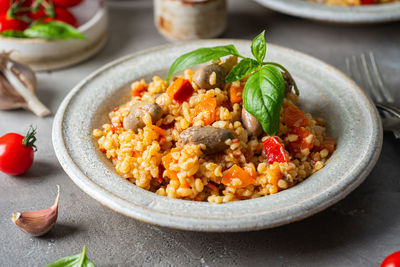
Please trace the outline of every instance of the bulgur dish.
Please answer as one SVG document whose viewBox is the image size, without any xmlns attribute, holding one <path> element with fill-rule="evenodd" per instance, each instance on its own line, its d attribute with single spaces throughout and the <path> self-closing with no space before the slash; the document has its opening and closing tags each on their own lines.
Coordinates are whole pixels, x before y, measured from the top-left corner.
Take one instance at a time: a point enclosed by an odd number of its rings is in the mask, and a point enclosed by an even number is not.
<svg viewBox="0 0 400 267">
<path fill-rule="evenodd" d="M 263 55 L 254 50 L 256 61 L 241 57 L 235 49 L 226 54 L 220 53 L 221 46 L 213 59 L 203 58 L 201 63 L 210 63 L 195 70 L 188 68 L 176 68 L 174 72 L 180 72 L 171 81 L 155 76 L 147 83 L 144 79 L 131 83 L 131 100 L 109 112 L 110 123 L 105 123 L 101 129 L 94 129 L 93 134 L 100 149 L 113 164 L 117 173 L 124 178 L 142 188 L 163 196 L 180 199 L 220 203 L 261 197 L 287 189 L 302 181 L 323 167 L 334 151 L 335 141 L 326 135 L 325 121 L 301 110 L 297 105 L 298 100 L 297 87 L 291 75 L 283 68 L 271 67 L 272 72 L 281 84 L 277 88 L 280 95 L 274 103 L 270 95 L 266 98 L 272 101 L 269 105 L 277 107 L 277 123 L 274 122 L 274 109 L 268 109 L 261 115 L 250 108 L 250 104 L 255 105 L 257 101 L 251 102 L 249 84 L 255 81 L 255 77 L 273 63 L 263 63 L 265 51 L 264 32 L 253 40 L 254 48 L 264 50 Z M 242 71 L 247 59 L 252 67 Z M 183 56 L 192 58 L 197 50 Z M 236 79 L 231 77 L 236 73 Z M 257 38 L 261 41 L 257 44 Z"/>
<path fill-rule="evenodd" d="M 311 0 L 314 2 L 330 5 L 349 6 L 372 5 L 375 4 L 383 4 L 388 3 L 399 2 L 400 0 Z"/>
</svg>

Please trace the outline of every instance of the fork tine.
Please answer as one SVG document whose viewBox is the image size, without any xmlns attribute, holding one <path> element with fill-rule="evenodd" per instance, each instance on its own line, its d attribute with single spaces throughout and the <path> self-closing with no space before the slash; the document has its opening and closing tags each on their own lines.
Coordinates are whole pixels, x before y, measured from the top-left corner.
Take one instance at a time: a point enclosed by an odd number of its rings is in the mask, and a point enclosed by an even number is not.
<svg viewBox="0 0 400 267">
<path fill-rule="evenodd" d="M 382 78 L 382 76 L 378 67 L 373 53 L 370 50 L 369 55 L 369 56 L 374 74 L 375 74 L 375 78 L 378 85 L 385 101 L 388 103 L 393 103 L 394 101 L 394 99 L 391 93 L 384 84 Z"/>
<path fill-rule="evenodd" d="M 383 98 L 381 94 L 374 85 L 371 75 L 370 69 L 368 67 L 365 55 L 363 52 L 360 57 L 361 58 L 361 62 L 363 67 L 367 82 L 368 82 L 370 90 L 372 94 L 375 98 L 376 102 L 381 103 L 383 100 Z"/>
<path fill-rule="evenodd" d="M 352 56 L 350 61 L 350 59 L 348 58 L 346 58 L 346 65 L 348 69 L 348 72 L 353 79 L 354 81 L 358 81 L 360 86 L 362 87 L 364 92 L 372 98 L 371 94 L 369 90 L 367 90 L 367 85 L 366 87 L 365 81 L 362 77 L 361 72 L 361 70 L 358 63 L 356 62 L 358 61 L 356 56 Z M 352 65 L 355 67 L 351 68 L 351 66 Z"/>
</svg>

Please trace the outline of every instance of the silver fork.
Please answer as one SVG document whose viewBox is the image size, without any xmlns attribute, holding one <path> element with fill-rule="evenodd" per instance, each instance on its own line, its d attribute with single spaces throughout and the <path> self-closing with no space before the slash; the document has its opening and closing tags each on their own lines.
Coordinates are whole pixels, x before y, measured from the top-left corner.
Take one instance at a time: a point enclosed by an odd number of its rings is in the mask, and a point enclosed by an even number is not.
<svg viewBox="0 0 400 267">
<path fill-rule="evenodd" d="M 393 105 L 394 99 L 391 93 L 385 85 L 383 81 L 382 76 L 377 64 L 373 52 L 368 52 L 368 61 L 366 56 L 363 52 L 359 57 L 355 56 L 345 58 L 345 61 L 348 74 L 362 86 L 374 102 L 376 106 L 380 111 L 383 119 L 384 129 L 392 131 L 396 138 L 400 140 L 400 109 Z"/>
</svg>

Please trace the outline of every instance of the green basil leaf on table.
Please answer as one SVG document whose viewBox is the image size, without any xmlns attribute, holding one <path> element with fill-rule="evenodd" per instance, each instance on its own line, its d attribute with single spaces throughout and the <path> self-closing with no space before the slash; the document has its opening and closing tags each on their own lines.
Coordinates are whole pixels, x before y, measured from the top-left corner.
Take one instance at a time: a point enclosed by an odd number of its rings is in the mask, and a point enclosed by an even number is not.
<svg viewBox="0 0 400 267">
<path fill-rule="evenodd" d="M 86 256 L 86 246 L 84 246 L 82 253 L 75 255 L 66 257 L 58 260 L 46 266 L 49 267 L 95 267 L 95 266 Z"/>
<path fill-rule="evenodd" d="M 4 31 L 0 33 L 0 36 L 8 37 L 21 38 L 27 38 L 27 37 L 24 33 L 23 31 L 9 30 L 5 31 Z"/>
<path fill-rule="evenodd" d="M 232 83 L 232 82 L 240 80 L 245 77 L 252 73 L 254 71 L 261 66 L 261 64 L 254 60 L 249 58 L 244 58 L 236 65 L 235 65 L 225 78 L 225 82 L 228 83 Z"/>
<path fill-rule="evenodd" d="M 238 52 L 233 45 L 228 45 L 224 46 L 219 46 L 207 48 L 200 48 L 185 54 L 176 59 L 170 68 L 166 78 L 167 82 L 171 77 L 172 75 L 178 72 L 194 66 L 200 64 L 222 57 L 230 55 L 234 55 L 239 56 Z"/>
<path fill-rule="evenodd" d="M 266 47 L 265 34 L 265 30 L 253 39 L 251 47 L 251 51 L 255 59 L 260 63 L 262 63 L 265 57 L 266 53 Z"/>
<path fill-rule="evenodd" d="M 271 136 L 276 135 L 279 130 L 280 120 L 280 111 L 284 100 L 285 88 L 284 80 L 281 72 L 277 67 L 270 65 L 265 65 L 259 70 L 253 73 L 246 82 L 243 93 L 243 105 L 248 112 L 257 118 L 265 132 Z"/>
<path fill-rule="evenodd" d="M 86 38 L 75 28 L 68 24 L 58 21 L 50 21 L 52 22 L 34 24 L 29 28 L 24 31 L 24 34 L 28 37 L 35 38 L 39 38 L 52 40 L 57 39 L 69 39 L 74 38 L 86 40 Z"/>
</svg>

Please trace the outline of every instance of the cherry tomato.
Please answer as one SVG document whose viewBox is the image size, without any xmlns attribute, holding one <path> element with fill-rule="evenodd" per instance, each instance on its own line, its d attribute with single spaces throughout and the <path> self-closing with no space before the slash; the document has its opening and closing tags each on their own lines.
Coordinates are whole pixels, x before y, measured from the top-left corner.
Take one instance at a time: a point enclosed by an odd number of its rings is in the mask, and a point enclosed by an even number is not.
<svg viewBox="0 0 400 267">
<path fill-rule="evenodd" d="M 66 8 L 72 7 L 80 4 L 83 0 L 53 0 L 53 3 L 55 7 Z"/>
<path fill-rule="evenodd" d="M 56 17 L 52 18 L 46 16 L 48 15 L 42 10 L 40 10 L 36 13 L 31 13 L 31 19 L 33 20 L 37 20 L 43 18 L 42 22 L 59 21 L 61 21 L 71 25 L 72 26 L 76 28 L 78 25 L 77 21 L 74 15 L 66 9 L 59 8 L 55 8 Z"/>
<path fill-rule="evenodd" d="M 400 267 L 400 251 L 396 251 L 398 252 L 395 252 L 386 257 L 384 261 L 382 262 L 381 267 Z"/>
<path fill-rule="evenodd" d="M 25 30 L 28 26 L 29 25 L 25 22 L 20 20 L 14 19 L 10 19 L 6 16 L 8 15 L 3 15 L 1 16 L 0 17 L 0 33 L 8 30 L 12 30 L 21 31 Z"/>
<path fill-rule="evenodd" d="M 35 129 L 31 128 L 30 129 L 25 137 L 19 134 L 15 133 L 9 133 L 1 137 L 0 138 L 0 171 L 5 173 L 9 175 L 19 175 L 25 173 L 31 166 L 33 162 L 34 156 L 34 149 L 36 149 L 35 143 L 36 139 L 35 135 L 36 133 Z"/>
</svg>

